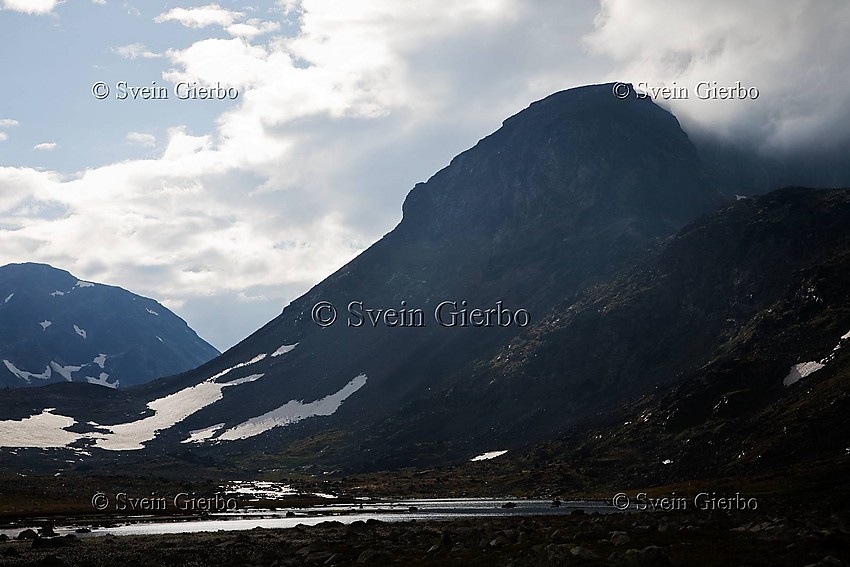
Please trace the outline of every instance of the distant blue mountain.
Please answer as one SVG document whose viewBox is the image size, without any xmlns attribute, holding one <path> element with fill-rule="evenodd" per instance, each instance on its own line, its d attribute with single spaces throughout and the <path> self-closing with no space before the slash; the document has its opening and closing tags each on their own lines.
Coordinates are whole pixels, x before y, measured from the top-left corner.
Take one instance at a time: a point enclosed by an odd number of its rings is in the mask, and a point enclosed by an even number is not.
<svg viewBox="0 0 850 567">
<path fill-rule="evenodd" d="M 112 387 L 126 387 L 192 369 L 218 355 L 219 351 L 202 339 L 179 317 L 159 303 L 117 287 L 82 281 L 65 271 L 43 264 L 25 263 L 0 266 L 0 386 L 15 387 L 37 386 L 60 381 L 87 382 Z"/>
</svg>

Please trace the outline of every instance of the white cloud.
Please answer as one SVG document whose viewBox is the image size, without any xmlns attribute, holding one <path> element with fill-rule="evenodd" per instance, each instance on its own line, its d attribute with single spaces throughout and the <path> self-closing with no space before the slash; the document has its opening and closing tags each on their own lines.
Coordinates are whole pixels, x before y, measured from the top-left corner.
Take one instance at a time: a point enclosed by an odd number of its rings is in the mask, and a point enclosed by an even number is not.
<svg viewBox="0 0 850 567">
<path fill-rule="evenodd" d="M 16 120 L 7 118 L 5 119 L 0 119 L 0 128 L 9 128 L 19 126 L 19 122 Z"/>
<path fill-rule="evenodd" d="M 252 39 L 258 36 L 266 34 L 280 29 L 280 22 L 263 21 L 256 19 L 251 19 L 244 23 L 235 23 L 226 27 L 226 31 L 231 35 L 235 37 L 242 37 L 248 39 Z"/>
<path fill-rule="evenodd" d="M 57 174 L 41 172 L 29 168 L 9 167 L 0 166 L 0 186 L 4 187 L 0 195 L 0 219 L 4 218 L 1 212 L 10 210 L 18 205 L 27 198 L 46 202 L 50 200 L 51 190 L 58 178 Z M 10 216 L 5 220 L 13 220 Z"/>
<path fill-rule="evenodd" d="M 156 17 L 154 21 L 158 23 L 162 23 L 168 21 L 176 21 L 187 27 L 196 28 L 201 28 L 212 25 L 216 25 L 224 27 L 229 26 L 242 17 L 243 13 L 225 9 L 215 4 L 210 4 L 205 6 L 193 8 L 174 8 Z"/>
<path fill-rule="evenodd" d="M 692 125 L 774 149 L 823 143 L 827 145 L 847 138 L 850 122 L 850 68 L 846 64 L 846 54 L 850 52 L 850 4 L 842 0 L 804 0 L 778 8 L 771 0 L 742 1 L 720 0 L 708 4 L 663 0 L 651 3 L 638 3 L 625 0 L 603 0 L 595 31 L 588 38 L 589 46 L 619 62 L 620 68 L 610 77 L 633 82 L 646 81 L 651 85 L 676 84 L 691 88 L 690 99 L 670 101 L 670 105 L 679 118 Z M 718 85 L 734 85 L 736 80 L 761 92 L 757 100 L 698 100 L 693 93 L 693 87 L 701 81 L 717 81 Z"/>
<path fill-rule="evenodd" d="M 156 146 L 156 139 L 153 134 L 137 132 L 129 132 L 125 138 L 127 142 L 151 148 Z"/>
<path fill-rule="evenodd" d="M 438 0 L 403 5 L 393 0 L 350 0 L 344 3 L 310 0 L 296 5 L 298 32 L 287 37 L 254 36 L 253 44 L 243 38 L 198 40 L 187 48 L 166 52 L 172 70 L 163 74 L 166 81 L 188 80 L 239 87 L 241 96 L 219 116 L 211 132 L 175 126 L 158 143 L 157 156 L 86 169 L 70 177 L 30 170 L 31 204 L 1 208 L 0 227 L 0 245 L 9 261 L 36 260 L 60 266 L 85 279 L 108 282 L 184 306 L 183 316 L 210 326 L 198 330 L 219 346 L 227 346 L 276 314 L 289 301 L 346 262 L 399 221 L 403 197 L 416 182 L 425 180 L 455 155 L 498 127 L 503 119 L 553 91 L 594 80 L 593 70 L 575 53 L 583 19 L 576 19 L 574 7 L 553 3 L 540 10 L 518 0 L 469 0 L 448 5 Z M 252 329 L 236 319 L 252 313 Z M 11 173 L 0 171 L 0 187 Z"/>
<path fill-rule="evenodd" d="M 37 151 L 52 151 L 58 148 L 58 144 L 54 142 L 45 142 L 34 145 L 33 149 Z"/>
<path fill-rule="evenodd" d="M 29 14 L 41 15 L 50 13 L 57 5 L 61 3 L 59 0 L 2 0 L 2 6 L 3 10 L 14 11 Z"/>
<path fill-rule="evenodd" d="M 133 60 L 138 58 L 149 59 L 162 57 L 162 54 L 151 51 L 142 43 L 134 43 L 111 49 L 119 55 L 124 58 Z"/>
</svg>

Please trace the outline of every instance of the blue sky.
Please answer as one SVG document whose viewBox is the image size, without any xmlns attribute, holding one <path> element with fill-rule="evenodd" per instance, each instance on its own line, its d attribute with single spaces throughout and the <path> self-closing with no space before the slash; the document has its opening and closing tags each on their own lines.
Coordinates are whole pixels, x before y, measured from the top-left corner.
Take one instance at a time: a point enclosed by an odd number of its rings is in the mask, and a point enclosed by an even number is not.
<svg viewBox="0 0 850 567">
<path fill-rule="evenodd" d="M 675 1 L 460 0 L 449 3 L 432 0 L 331 0 L 156 2 L 97 0 L 0 0 L 0 261 L 43 261 L 89 280 L 118 285 L 164 302 L 218 348 L 226 349 L 272 318 L 288 303 L 396 226 L 406 193 L 531 102 L 564 88 L 612 80 L 645 81 L 654 85 L 744 81 L 760 89 L 758 101 L 670 101 L 670 106 L 687 128 L 708 128 L 731 139 L 744 139 L 769 151 L 846 137 L 847 112 L 850 9 L 844 1 L 799 1 L 779 10 L 766 1 L 701 4 Z M 180 81 L 220 84 L 240 90 L 237 100 L 176 100 L 171 89 Z M 134 86 L 160 85 L 170 90 L 169 100 L 115 100 L 115 85 L 122 81 Z M 92 85 L 101 80 L 114 91 L 103 101 L 92 96 Z"/>
</svg>

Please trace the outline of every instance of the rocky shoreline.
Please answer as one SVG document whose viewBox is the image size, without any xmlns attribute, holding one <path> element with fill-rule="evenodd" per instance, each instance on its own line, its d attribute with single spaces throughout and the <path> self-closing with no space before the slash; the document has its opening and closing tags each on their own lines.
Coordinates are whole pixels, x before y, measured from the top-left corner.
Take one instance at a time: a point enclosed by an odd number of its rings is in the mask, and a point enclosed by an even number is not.
<svg viewBox="0 0 850 567">
<path fill-rule="evenodd" d="M 609 565 L 628 567 L 762 565 L 831 567 L 849 564 L 850 523 L 846 515 L 799 512 L 777 515 L 750 511 L 697 513 L 692 511 L 612 514 L 573 513 L 567 516 L 482 518 L 442 521 L 383 522 L 372 520 L 345 525 L 334 521 L 292 528 L 147 536 L 53 537 L 31 533 L 0 542 L 0 565 L 72 567 L 227 566 L 277 567 L 303 565 L 468 565 L 490 566 Z"/>
</svg>

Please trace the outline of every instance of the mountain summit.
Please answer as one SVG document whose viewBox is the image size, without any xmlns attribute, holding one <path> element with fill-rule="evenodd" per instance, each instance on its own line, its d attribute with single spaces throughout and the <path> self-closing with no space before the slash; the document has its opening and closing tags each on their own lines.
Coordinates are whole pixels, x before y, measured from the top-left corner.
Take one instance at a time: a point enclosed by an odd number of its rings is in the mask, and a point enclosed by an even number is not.
<svg viewBox="0 0 850 567">
<path fill-rule="evenodd" d="M 115 450 L 184 446 L 215 452 L 253 448 L 271 453 L 285 452 L 292 442 L 310 437 L 337 439 L 328 452 L 353 467 L 375 464 L 374 454 L 352 449 L 375 435 L 375 426 L 388 420 L 402 432 L 410 429 L 404 415 L 424 415 L 436 392 L 449 392 L 468 381 L 477 365 L 495 356 L 521 332 L 543 319 L 558 305 L 622 269 L 655 243 L 721 202 L 708 183 L 696 150 L 673 116 L 646 99 L 616 99 L 609 84 L 557 92 L 505 121 L 500 129 L 460 155 L 425 183 L 417 184 L 404 202 L 402 223 L 378 242 L 284 309 L 282 314 L 223 355 L 193 371 L 132 390 L 132 398 L 84 405 L 66 388 L 60 401 L 42 398 L 42 406 L 58 409 L 37 416 L 45 422 L 101 423 L 89 433 L 77 427 L 74 443 Z M 482 434 L 474 416 L 487 414 L 488 407 L 467 407 L 464 413 L 435 426 L 463 432 L 470 439 Z M 518 404 L 501 417 L 507 421 L 528 413 L 529 408 Z M 510 324 L 494 323 L 493 313 L 511 312 Z M 383 435 L 386 447 L 375 447 L 386 456 L 394 451 L 388 436 Z M 491 325 L 475 324 L 486 310 Z"/>
<path fill-rule="evenodd" d="M 66 271 L 43 264 L 27 263 L 0 266 L 0 386 L 38 386 L 57 381 L 80 381 L 112 387 L 134 385 L 194 368 L 217 355 L 219 351 L 198 337 L 184 321 L 156 301 L 133 294 L 120 288 L 80 280 Z"/>
</svg>

